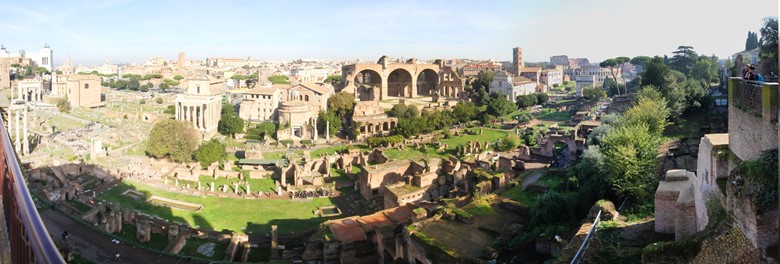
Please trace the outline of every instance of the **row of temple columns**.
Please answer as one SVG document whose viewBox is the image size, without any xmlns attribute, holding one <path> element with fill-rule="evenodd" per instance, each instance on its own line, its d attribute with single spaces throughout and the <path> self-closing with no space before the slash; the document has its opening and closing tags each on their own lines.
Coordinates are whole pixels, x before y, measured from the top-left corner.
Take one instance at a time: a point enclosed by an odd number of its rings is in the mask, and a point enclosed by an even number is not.
<svg viewBox="0 0 780 264">
<path fill-rule="evenodd" d="M 221 113 L 215 113 L 216 109 L 215 107 L 210 107 L 206 104 L 190 105 L 184 105 L 180 102 L 177 106 L 177 120 L 185 120 L 191 122 L 194 127 L 198 129 L 207 129 L 211 124 L 207 124 Z"/>
<path fill-rule="evenodd" d="M 17 153 L 24 155 L 28 155 L 30 151 L 29 143 L 28 122 L 28 112 L 26 106 L 13 105 L 8 108 L 7 119 L 8 120 L 7 129 L 9 136 L 13 135 L 14 143 L 14 147 Z"/>
</svg>

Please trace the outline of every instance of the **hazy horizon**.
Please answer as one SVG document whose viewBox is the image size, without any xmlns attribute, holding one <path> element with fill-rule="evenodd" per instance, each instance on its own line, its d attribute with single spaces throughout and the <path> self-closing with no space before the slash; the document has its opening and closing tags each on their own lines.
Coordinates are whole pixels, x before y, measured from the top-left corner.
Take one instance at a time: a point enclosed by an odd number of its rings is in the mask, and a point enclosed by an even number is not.
<svg viewBox="0 0 780 264">
<path fill-rule="evenodd" d="M 342 60 L 375 60 L 383 56 L 425 59 L 444 58 L 492 59 L 499 61 L 511 60 L 511 47 L 523 47 L 524 62 L 547 62 L 550 56 L 559 55 L 589 58 L 593 63 L 615 56 L 659 55 L 670 54 L 679 45 L 693 46 L 698 53 L 724 58 L 743 50 L 748 31 L 759 31 L 763 17 L 777 16 L 778 2 L 769 0 L 752 1 L 750 12 L 734 12 L 745 3 L 737 1 L 643 1 L 597 0 L 586 3 L 559 0 L 540 3 L 529 1 L 477 2 L 469 1 L 428 1 L 421 3 L 409 1 L 369 2 L 346 1 L 335 4 L 318 2 L 303 3 L 293 6 L 281 1 L 259 2 L 227 2 L 175 1 L 159 3 L 147 1 L 117 0 L 37 3 L 0 1 L 0 29 L 5 37 L 0 42 L 10 51 L 36 51 L 48 43 L 54 51 L 54 65 L 60 65 L 69 54 L 76 65 L 99 65 L 106 59 L 116 64 L 145 62 L 149 57 L 160 56 L 173 61 L 181 50 L 191 59 L 211 57 L 253 58 L 272 61 L 303 59 Z"/>
</svg>

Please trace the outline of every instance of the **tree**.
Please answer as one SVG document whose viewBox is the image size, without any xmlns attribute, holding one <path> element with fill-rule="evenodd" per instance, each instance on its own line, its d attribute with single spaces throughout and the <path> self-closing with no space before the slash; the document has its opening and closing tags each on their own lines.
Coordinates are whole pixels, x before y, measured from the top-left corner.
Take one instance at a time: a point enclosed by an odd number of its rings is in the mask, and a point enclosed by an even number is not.
<svg viewBox="0 0 780 264">
<path fill-rule="evenodd" d="M 342 76 L 340 75 L 330 75 L 323 81 L 326 83 L 337 82 L 341 82 L 342 80 Z"/>
<path fill-rule="evenodd" d="M 283 75 L 273 75 L 268 77 L 268 80 L 272 82 L 272 84 L 290 84 L 290 81 L 289 81 L 287 76 Z"/>
<path fill-rule="evenodd" d="M 184 80 L 184 77 L 180 75 L 177 75 L 172 78 L 178 82 L 180 82 L 183 78 Z"/>
<path fill-rule="evenodd" d="M 261 123 L 256 125 L 256 130 L 258 134 L 259 138 L 264 140 L 266 137 L 275 138 L 277 138 L 276 137 L 275 133 L 277 129 L 275 124 L 272 122 L 263 122 Z"/>
<path fill-rule="evenodd" d="M 531 226 L 543 224 L 552 225 L 564 223 L 566 221 L 571 218 L 571 213 L 567 207 L 567 202 L 564 195 L 555 191 L 548 191 L 538 197 L 533 207 L 531 207 Z"/>
<path fill-rule="evenodd" d="M 491 115 L 498 117 L 506 115 L 511 113 L 516 109 L 515 105 L 510 101 L 506 99 L 506 96 L 501 93 L 491 93 L 491 98 L 487 105 L 486 112 Z M 532 96 L 535 103 L 537 99 L 535 95 Z"/>
<path fill-rule="evenodd" d="M 464 123 L 468 122 L 472 120 L 476 117 L 477 111 L 476 107 L 473 103 L 466 101 L 460 101 L 454 106 L 452 110 L 452 114 L 456 122 L 460 123 Z"/>
<path fill-rule="evenodd" d="M 666 99 L 660 98 L 656 98 L 656 95 L 651 92 L 642 92 L 642 95 L 638 99 L 636 104 L 625 112 L 620 122 L 620 126 L 633 126 L 646 125 L 649 132 L 650 133 L 655 136 L 661 136 L 666 126 L 670 113 L 668 108 Z M 652 88 L 646 88 L 642 90 L 648 90 Z"/>
<path fill-rule="evenodd" d="M 218 132 L 224 135 L 234 136 L 236 134 L 244 132 L 244 120 L 232 114 L 227 115 L 222 115 L 220 120 L 218 124 Z"/>
<path fill-rule="evenodd" d="M 633 201 L 642 201 L 649 198 L 651 193 L 657 185 L 654 172 L 660 139 L 649 131 L 646 124 L 626 126 L 622 125 L 609 131 L 601 140 L 602 152 L 604 154 L 605 174 L 607 180 L 618 195 L 629 198 Z"/>
<path fill-rule="evenodd" d="M 761 47 L 761 57 L 769 59 L 771 62 L 772 67 L 769 72 L 777 75 L 778 71 L 778 21 L 777 17 L 767 17 L 763 19 L 763 25 L 760 30 L 761 34 L 760 49 Z"/>
<path fill-rule="evenodd" d="M 215 162 L 219 162 L 223 161 L 227 158 L 226 145 L 222 143 L 216 139 L 212 139 L 201 144 L 195 152 L 195 160 L 201 163 L 202 168 L 206 168 L 211 164 Z"/>
<path fill-rule="evenodd" d="M 586 86 L 582 88 L 583 97 L 587 100 L 590 101 L 596 101 L 601 100 L 607 97 L 606 93 L 603 89 L 595 87 Z"/>
<path fill-rule="evenodd" d="M 354 94 L 341 91 L 343 92 L 336 93 L 329 98 L 327 103 L 329 111 L 335 112 L 338 116 L 343 117 L 348 116 L 352 111 L 354 107 L 355 102 L 355 98 Z"/>
<path fill-rule="evenodd" d="M 614 79 L 607 77 L 603 83 L 602 88 L 606 91 L 608 96 L 620 95 L 619 94 L 620 88 L 624 88 L 624 85 L 617 83 Z"/>
<path fill-rule="evenodd" d="M 399 104 L 397 104 L 392 107 L 390 111 L 388 111 L 388 116 L 392 117 L 396 117 L 400 119 L 409 119 L 414 118 L 420 115 L 419 111 L 417 107 L 413 105 Z"/>
<path fill-rule="evenodd" d="M 128 89 L 135 91 L 139 90 L 140 86 L 140 83 L 138 79 L 134 78 L 130 78 L 127 82 L 126 87 Z"/>
<path fill-rule="evenodd" d="M 618 58 L 614 58 L 608 59 L 600 63 L 599 66 L 603 68 L 609 68 L 612 76 L 614 80 L 617 80 L 616 73 L 623 64 L 629 62 L 631 58 L 625 57 L 616 57 Z M 618 96 L 620 93 L 619 88 L 617 92 Z"/>
<path fill-rule="evenodd" d="M 672 69 L 679 71 L 685 74 L 685 75 L 689 74 L 691 69 L 696 62 L 698 57 L 692 46 L 679 46 L 677 50 L 673 52 L 674 56 L 669 60 L 669 64 Z"/>
<path fill-rule="evenodd" d="M 223 103 L 222 106 L 221 115 L 235 115 L 235 109 L 233 104 L 229 103 Z"/>
<path fill-rule="evenodd" d="M 518 95 L 515 99 L 515 104 L 518 109 L 524 109 L 528 107 L 530 107 L 534 105 L 538 102 L 538 98 L 537 96 L 533 94 L 528 94 L 530 95 Z"/>
<path fill-rule="evenodd" d="M 718 80 L 718 68 L 717 57 L 709 57 L 703 56 L 698 58 L 697 62 L 692 66 L 690 73 L 690 77 L 694 79 L 699 80 L 706 84 Z"/>
<path fill-rule="evenodd" d="M 166 157 L 175 162 L 187 162 L 192 160 L 193 153 L 197 146 L 198 140 L 198 135 L 194 128 L 188 123 L 181 121 L 166 119 L 155 124 L 150 133 L 146 145 L 146 151 L 147 155 L 157 158 L 162 158 Z"/>
<path fill-rule="evenodd" d="M 651 85 L 657 88 L 659 88 L 667 85 L 666 77 L 670 74 L 671 69 L 666 65 L 664 63 L 662 58 L 655 56 L 645 67 L 641 75 L 641 86 Z"/>
<path fill-rule="evenodd" d="M 475 93 L 473 98 L 477 106 L 482 106 L 486 105 L 489 101 L 490 100 L 489 95 L 486 89 L 481 87 L 476 90 L 477 92 Z"/>
<path fill-rule="evenodd" d="M 517 148 L 521 143 L 521 139 L 516 135 L 511 133 L 509 134 L 499 140 L 497 145 L 496 146 L 496 150 L 499 151 L 508 151 L 512 149 Z"/>
<path fill-rule="evenodd" d="M 164 82 L 160 84 L 159 87 L 162 91 L 164 91 L 170 88 L 170 85 L 167 83 Z"/>
<path fill-rule="evenodd" d="M 164 111 L 163 112 L 163 113 L 173 115 L 175 115 L 175 106 L 173 105 L 168 105 Z"/>
<path fill-rule="evenodd" d="M 542 105 L 549 100 L 549 95 L 548 95 L 545 93 L 536 93 L 537 100 L 536 104 L 538 105 Z"/>
<path fill-rule="evenodd" d="M 630 60 L 630 63 L 633 65 L 639 65 L 643 66 L 649 63 L 652 59 L 651 57 L 647 56 L 636 56 Z"/>
<path fill-rule="evenodd" d="M 66 113 L 70 112 L 71 108 L 71 106 L 67 99 L 60 99 L 56 102 L 56 106 L 59 112 Z"/>
<path fill-rule="evenodd" d="M 324 135 L 328 131 L 327 127 L 329 123 L 330 129 L 329 127 L 330 136 L 335 136 L 339 131 L 342 125 L 342 121 L 340 117 L 336 115 L 336 113 L 332 111 L 320 111 L 318 114 L 317 127 L 318 125 L 318 132 Z"/>
<path fill-rule="evenodd" d="M 48 69 L 47 69 L 44 67 L 38 67 L 35 69 L 35 73 L 42 74 L 47 74 L 49 73 Z"/>
<path fill-rule="evenodd" d="M 155 101 L 157 104 L 161 104 L 165 101 L 163 99 L 158 97 L 158 98 L 155 99 Z"/>
<path fill-rule="evenodd" d="M 748 34 L 748 38 L 747 36 L 745 47 L 745 51 L 747 51 L 755 49 L 759 47 L 759 43 L 757 35 L 757 34 L 758 33 L 749 31 Z"/>
</svg>

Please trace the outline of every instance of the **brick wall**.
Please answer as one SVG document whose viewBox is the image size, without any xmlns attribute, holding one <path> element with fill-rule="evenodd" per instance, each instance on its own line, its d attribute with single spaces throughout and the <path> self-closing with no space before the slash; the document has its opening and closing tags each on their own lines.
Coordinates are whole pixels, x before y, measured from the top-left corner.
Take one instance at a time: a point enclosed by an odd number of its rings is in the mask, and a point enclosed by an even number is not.
<svg viewBox="0 0 780 264">
<path fill-rule="evenodd" d="M 755 247 L 764 248 L 776 242 L 778 237 L 778 232 L 777 228 L 778 220 L 778 209 L 773 210 L 757 216 L 753 203 L 743 194 L 739 196 L 735 195 L 735 190 L 732 184 L 728 182 L 727 187 L 727 203 L 729 208 L 733 215 L 735 221 L 735 225 L 740 229 Z"/>
<path fill-rule="evenodd" d="M 694 180 L 694 198 L 696 206 L 697 226 L 698 231 L 704 230 L 709 223 L 709 217 L 707 203 L 710 199 L 716 199 L 723 196 L 720 192 L 716 180 L 720 178 L 724 178 L 728 176 L 728 158 L 718 158 L 717 152 L 728 148 L 728 134 L 710 134 L 702 137 L 700 141 L 697 162 L 696 178 Z"/>
<path fill-rule="evenodd" d="M 733 153 L 742 160 L 749 160 L 754 159 L 759 156 L 762 151 L 778 147 L 778 130 L 775 124 L 765 121 L 760 117 L 754 115 L 741 110 L 730 104 L 728 114 L 729 147 Z"/>
</svg>

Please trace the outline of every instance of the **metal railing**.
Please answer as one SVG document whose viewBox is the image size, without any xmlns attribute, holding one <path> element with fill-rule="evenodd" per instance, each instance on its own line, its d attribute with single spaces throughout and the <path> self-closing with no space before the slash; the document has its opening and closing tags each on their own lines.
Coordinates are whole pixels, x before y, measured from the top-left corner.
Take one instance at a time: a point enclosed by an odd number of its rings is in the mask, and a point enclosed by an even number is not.
<svg viewBox="0 0 780 264">
<path fill-rule="evenodd" d="M 569 264 L 577 264 L 581 262 L 582 258 L 586 252 L 588 248 L 592 238 L 594 237 L 599 225 L 602 211 L 600 210 L 597 215 L 589 232 L 583 241 L 579 249 Z"/>
<path fill-rule="evenodd" d="M 756 82 L 752 81 L 745 80 L 741 80 L 734 96 L 735 103 L 739 106 L 742 110 L 750 112 L 754 114 L 761 115 L 762 113 L 762 89 L 760 84 Z"/>
<path fill-rule="evenodd" d="M 4 120 L 0 119 L 0 195 L 2 195 L 2 205 L 5 212 L 5 217 L 11 248 L 12 263 L 37 263 L 44 264 L 65 262 L 50 236 L 37 210 L 23 177 L 18 159 L 11 142 Z"/>
</svg>

